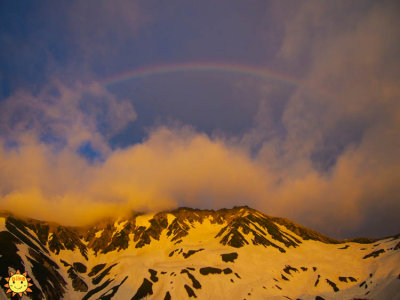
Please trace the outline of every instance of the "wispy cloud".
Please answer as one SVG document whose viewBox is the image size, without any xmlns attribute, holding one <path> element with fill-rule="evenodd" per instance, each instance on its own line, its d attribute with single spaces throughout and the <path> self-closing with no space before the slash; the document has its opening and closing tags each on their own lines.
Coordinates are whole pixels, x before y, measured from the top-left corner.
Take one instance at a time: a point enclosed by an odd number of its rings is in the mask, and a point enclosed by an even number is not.
<svg viewBox="0 0 400 300">
<path fill-rule="evenodd" d="M 136 118 L 136 114 L 131 102 L 125 99 L 118 99 L 100 85 L 94 82 L 87 84 L 78 83 L 69 88 L 58 80 L 55 80 L 36 94 L 20 89 L 0 104 L 1 112 L 1 119 L 0 123 L 1 137 L 8 143 L 17 143 L 27 135 L 30 135 L 39 141 L 44 142 L 48 141 L 50 145 L 76 150 L 84 142 L 91 142 L 100 151 L 106 153 L 110 151 L 108 141 L 111 137 Z"/>
<path fill-rule="evenodd" d="M 91 78 L 91 70 L 75 80 L 60 80 L 67 75 L 53 77 L 36 89 L 24 88 L 15 89 L 0 105 L 0 178 L 0 207 L 34 217 L 61 221 L 69 224 L 86 223 L 103 216 L 123 213 L 129 210 L 160 210 L 183 205 L 204 208 L 218 208 L 246 204 L 273 215 L 289 217 L 306 225 L 336 236 L 349 236 L 355 234 L 380 235 L 398 230 L 400 163 L 400 100 L 399 49 L 400 22 L 398 18 L 399 6 L 393 2 L 337 2 L 309 1 L 296 3 L 279 1 L 269 4 L 267 17 L 274 16 L 278 28 L 257 27 L 257 36 L 274 36 L 280 47 L 274 46 L 266 59 L 282 69 L 302 77 L 308 88 L 296 86 L 288 90 L 275 84 L 233 79 L 236 89 L 248 90 L 246 101 L 255 101 L 250 107 L 259 107 L 249 130 L 226 133 L 216 130 L 208 136 L 198 120 L 206 120 L 211 114 L 197 107 L 230 108 L 236 103 L 229 94 L 217 93 L 220 97 L 214 106 L 197 103 L 189 110 L 186 101 L 203 100 L 191 97 L 192 91 L 184 92 L 185 97 L 168 102 L 150 79 L 147 83 L 158 100 L 148 104 L 146 113 L 157 108 L 154 103 L 163 105 L 166 115 L 183 116 L 173 125 L 154 125 L 142 142 L 115 149 L 109 141 L 134 121 L 148 116 L 138 116 L 133 106 L 146 99 L 133 93 L 134 99 L 121 97 L 125 91 L 104 88 Z M 79 3 L 72 4 L 66 25 L 85 61 L 110 55 L 109 65 L 120 51 L 113 46 L 130 42 L 147 22 L 146 15 L 137 4 L 122 2 L 111 4 L 101 1 L 98 6 Z M 80 153 L 80 147 L 87 142 L 101 155 L 101 160 L 88 160 Z M 220 118 L 235 124 L 238 113 L 226 114 Z"/>
</svg>

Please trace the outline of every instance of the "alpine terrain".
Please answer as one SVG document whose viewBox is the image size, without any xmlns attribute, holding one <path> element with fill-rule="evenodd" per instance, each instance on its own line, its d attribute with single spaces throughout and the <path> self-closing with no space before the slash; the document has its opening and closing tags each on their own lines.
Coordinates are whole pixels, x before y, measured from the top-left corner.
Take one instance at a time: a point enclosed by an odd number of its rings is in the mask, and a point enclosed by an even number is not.
<svg viewBox="0 0 400 300">
<path fill-rule="evenodd" d="M 0 213 L 0 261 L 1 299 L 12 297 L 12 293 L 7 293 L 7 278 L 17 271 L 26 272 L 32 283 L 31 290 L 23 299 L 119 299 L 305 299 L 400 299 L 400 235 L 379 240 L 359 239 L 339 241 L 328 237 L 283 218 L 271 217 L 248 207 L 237 207 L 215 211 L 184 208 L 153 214 L 134 213 L 123 219 L 108 219 L 86 227 L 69 227 L 43 221 L 17 217 L 7 212 Z"/>
</svg>

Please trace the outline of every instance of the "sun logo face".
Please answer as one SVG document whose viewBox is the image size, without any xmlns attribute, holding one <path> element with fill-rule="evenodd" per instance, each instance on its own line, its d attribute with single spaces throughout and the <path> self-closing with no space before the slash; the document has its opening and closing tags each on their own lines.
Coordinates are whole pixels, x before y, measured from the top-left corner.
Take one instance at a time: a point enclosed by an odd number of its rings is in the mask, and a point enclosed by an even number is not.
<svg viewBox="0 0 400 300">
<path fill-rule="evenodd" d="M 27 277 L 27 273 L 25 273 L 21 274 L 18 269 L 17 271 L 18 272 L 14 273 L 11 272 L 10 277 L 6 278 L 5 278 L 8 283 L 3 286 L 9 289 L 5 292 L 8 293 L 12 293 L 12 296 L 15 296 L 17 293 L 21 298 L 23 294 L 27 295 L 27 292 L 32 292 L 32 290 L 28 287 L 33 286 L 33 284 L 28 282 L 31 281 L 31 278 Z"/>
</svg>

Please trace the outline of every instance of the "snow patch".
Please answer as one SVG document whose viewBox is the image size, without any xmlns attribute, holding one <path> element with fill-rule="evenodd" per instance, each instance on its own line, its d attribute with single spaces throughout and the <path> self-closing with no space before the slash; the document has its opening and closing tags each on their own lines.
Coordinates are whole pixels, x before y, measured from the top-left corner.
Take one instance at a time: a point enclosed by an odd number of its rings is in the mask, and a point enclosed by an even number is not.
<svg viewBox="0 0 400 300">
<path fill-rule="evenodd" d="M 141 215 L 136 217 L 136 227 L 140 227 L 141 226 L 146 227 L 146 228 L 150 226 L 150 222 L 149 222 L 153 217 L 153 215 L 152 214 L 149 214 L 145 215 Z"/>
<path fill-rule="evenodd" d="M 104 229 L 101 230 L 96 232 L 95 235 L 96 238 L 100 238 L 102 234 L 104 231 Z"/>
<path fill-rule="evenodd" d="M 126 221 L 122 221 L 116 222 L 114 224 L 114 228 L 115 226 L 116 230 L 114 234 L 119 233 L 124 227 L 128 222 L 127 219 Z"/>
</svg>

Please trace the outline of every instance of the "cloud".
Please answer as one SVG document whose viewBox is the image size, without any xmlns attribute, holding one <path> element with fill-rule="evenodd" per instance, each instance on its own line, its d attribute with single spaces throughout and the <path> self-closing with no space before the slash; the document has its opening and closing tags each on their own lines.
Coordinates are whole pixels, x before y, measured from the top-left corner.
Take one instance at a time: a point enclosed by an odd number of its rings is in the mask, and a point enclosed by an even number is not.
<svg viewBox="0 0 400 300">
<path fill-rule="evenodd" d="M 156 210 L 170 208 L 182 205 L 198 207 L 223 207 L 242 203 L 243 199 L 250 201 L 258 201 L 268 185 L 268 176 L 239 149 L 229 148 L 221 142 L 210 140 L 206 135 L 198 134 L 187 128 L 173 130 L 162 127 L 154 131 L 144 143 L 121 150 L 115 150 L 103 163 L 91 164 L 74 152 L 66 148 L 56 153 L 45 144 L 28 137 L 23 138 L 20 146 L 16 149 L 6 150 L 2 147 L 1 158 L 3 162 L 2 177 L 8 176 L 0 185 L 2 208 L 32 216 L 72 223 L 90 222 L 96 217 L 120 213 L 129 209 L 142 210 Z"/>
<path fill-rule="evenodd" d="M 20 90 L 13 93 L 0 107 L 1 148 L 0 191 L 0 207 L 34 217 L 74 224 L 88 223 L 100 217 L 121 214 L 130 210 L 161 210 L 181 206 L 217 208 L 246 204 L 272 215 L 288 217 L 307 226 L 337 237 L 350 237 L 356 235 L 380 236 L 396 233 L 399 227 L 400 163 L 400 133 L 399 44 L 396 38 L 399 34 L 398 5 L 388 2 L 370 3 L 353 5 L 346 2 L 307 1 L 289 7 L 284 1 L 271 7 L 281 19 L 282 43 L 275 59 L 304 78 L 306 89 L 300 85 L 292 88 L 285 99 L 270 99 L 281 93 L 269 85 L 260 85 L 260 91 L 265 90 L 251 128 L 242 135 L 205 134 L 188 126 L 159 126 L 152 128 L 142 142 L 120 149 L 112 149 L 108 141 L 137 117 L 130 100 L 120 99 L 97 83 L 69 85 L 55 81 L 36 93 Z M 79 154 L 79 147 L 87 141 L 102 154 L 102 160 L 89 161 Z M 83 36 L 91 43 L 102 45 L 103 33 L 98 36 Z M 172 108 L 187 113 L 179 99 Z M 87 33 L 97 28 L 83 21 L 76 26 L 88 26 Z M 220 104 L 232 105 L 232 101 L 222 99 Z M 197 110 L 196 118 L 208 118 Z M 193 119 L 188 113 L 185 120 Z"/>
<path fill-rule="evenodd" d="M 161 127 L 152 131 L 148 139 L 142 143 L 123 149 L 113 151 L 104 162 L 90 163 L 75 152 L 66 149 L 57 153 L 46 145 L 27 137 L 18 149 L 3 150 L 0 154 L 3 165 L 1 177 L 6 179 L 0 185 L 2 208 L 33 217 L 53 220 L 69 224 L 84 224 L 105 216 L 122 214 L 132 210 L 155 211 L 183 206 L 217 208 L 246 204 L 273 215 L 285 216 L 300 220 L 308 225 L 338 236 L 344 228 L 356 230 L 373 208 L 384 212 L 386 208 L 398 209 L 397 196 L 399 191 L 395 184 L 399 178 L 399 166 L 388 161 L 384 164 L 371 155 L 366 146 L 350 149 L 341 156 L 331 174 L 321 174 L 310 168 L 301 177 L 295 172 L 291 175 L 285 167 L 279 172 L 258 159 L 251 159 L 244 149 L 228 144 L 221 140 L 213 140 L 188 128 L 171 129 Z M 372 165 L 365 164 L 370 160 Z"/>
<path fill-rule="evenodd" d="M 315 91 L 324 90 L 324 94 L 312 93 L 299 87 L 286 104 L 281 120 L 287 134 L 282 138 L 264 142 L 259 158 L 272 167 L 277 176 L 280 172 L 283 183 L 276 211 L 302 221 L 315 227 L 326 228 L 335 235 L 342 235 L 344 231 L 378 235 L 383 228 L 393 233 L 398 230 L 399 222 L 392 212 L 400 213 L 399 190 L 393 184 L 399 177 L 400 160 L 396 154 L 400 149 L 396 136 L 400 136 L 399 110 L 400 93 L 397 87 L 400 77 L 397 71 L 400 66 L 397 58 L 400 45 L 394 37 L 399 35 L 398 4 L 393 2 L 367 3 L 363 5 L 351 5 L 345 2 L 308 1 L 289 11 L 282 46 L 278 56 L 296 68 L 301 65 L 304 79 L 308 87 L 315 87 Z M 347 230 L 340 229 L 341 225 L 332 224 L 346 223 Z"/>
<path fill-rule="evenodd" d="M 126 99 L 118 100 L 98 83 L 94 82 L 86 84 L 77 83 L 69 88 L 56 79 L 36 94 L 20 89 L 0 104 L 1 112 L 1 119 L 0 123 L 1 135 L 5 141 L 18 143 L 21 138 L 28 134 L 33 135 L 42 142 L 47 141 L 54 146 L 71 148 L 75 150 L 85 142 L 90 142 L 100 152 L 105 154 L 110 151 L 108 140 L 122 129 L 130 122 L 135 120 L 136 114 L 132 104 Z"/>
<path fill-rule="evenodd" d="M 109 61 L 118 57 L 119 51 L 128 43 L 137 36 L 139 29 L 150 22 L 150 15 L 144 11 L 137 2 L 118 0 L 112 2 L 102 0 L 98 1 L 74 1 L 69 4 L 66 10 L 67 27 L 80 51 L 78 53 L 83 56 L 84 63 L 92 62 L 101 63 L 105 59 Z"/>
</svg>

